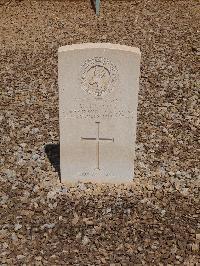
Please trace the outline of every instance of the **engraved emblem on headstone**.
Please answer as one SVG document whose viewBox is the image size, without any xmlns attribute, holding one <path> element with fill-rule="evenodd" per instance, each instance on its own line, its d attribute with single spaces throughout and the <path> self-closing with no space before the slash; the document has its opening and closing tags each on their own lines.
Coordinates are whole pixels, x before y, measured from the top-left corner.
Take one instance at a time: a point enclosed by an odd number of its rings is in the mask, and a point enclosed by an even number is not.
<svg viewBox="0 0 200 266">
<path fill-rule="evenodd" d="M 116 66 L 109 60 L 105 58 L 101 57 L 94 57 L 94 58 L 86 60 L 82 66 L 81 69 L 81 88 L 88 93 L 95 96 L 100 97 L 105 95 L 109 93 L 116 87 L 118 79 L 118 72 Z"/>
</svg>

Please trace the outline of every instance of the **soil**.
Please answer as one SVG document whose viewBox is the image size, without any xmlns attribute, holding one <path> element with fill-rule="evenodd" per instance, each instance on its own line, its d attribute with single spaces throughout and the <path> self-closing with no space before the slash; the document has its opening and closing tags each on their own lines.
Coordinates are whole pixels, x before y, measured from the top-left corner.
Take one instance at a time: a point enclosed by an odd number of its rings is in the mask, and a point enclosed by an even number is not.
<svg viewBox="0 0 200 266">
<path fill-rule="evenodd" d="M 1 265 L 108 265 L 112 266 L 129 265 L 197 265 L 200 260 L 199 251 L 200 234 L 199 213 L 199 102 L 198 71 L 199 39 L 198 34 L 200 9 L 197 0 L 176 1 L 168 0 L 140 0 L 127 1 L 101 0 L 100 17 L 96 16 L 90 0 L 71 1 L 67 0 L 54 1 L 30 0 L 2 0 L 0 6 L 0 37 L 1 108 L 0 117 L 1 124 L 0 193 L 1 197 L 0 242 Z M 142 54 L 135 166 L 135 178 L 130 186 L 97 185 L 80 183 L 72 187 L 66 187 L 59 181 L 59 127 L 58 104 L 57 63 L 58 47 L 68 44 L 84 42 L 107 42 L 139 47 Z"/>
</svg>

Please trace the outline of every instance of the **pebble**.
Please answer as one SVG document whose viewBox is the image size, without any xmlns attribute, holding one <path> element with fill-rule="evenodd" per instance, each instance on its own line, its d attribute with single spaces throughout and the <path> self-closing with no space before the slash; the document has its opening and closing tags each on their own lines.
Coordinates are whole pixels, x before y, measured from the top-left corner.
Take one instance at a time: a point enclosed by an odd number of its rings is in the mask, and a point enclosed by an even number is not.
<svg viewBox="0 0 200 266">
<path fill-rule="evenodd" d="M 15 224 L 14 230 L 17 231 L 21 229 L 22 227 L 22 225 L 20 224 Z"/>
<path fill-rule="evenodd" d="M 18 238 L 16 234 L 14 233 L 12 233 L 11 237 L 13 242 L 17 242 L 18 240 Z"/>
<path fill-rule="evenodd" d="M 200 233 L 198 234 L 196 234 L 196 239 L 199 240 L 200 240 Z"/>
<path fill-rule="evenodd" d="M 77 213 L 75 211 L 73 215 L 74 215 L 74 218 L 72 220 L 72 225 L 76 225 L 78 223 L 79 219 L 79 217 Z"/>
<path fill-rule="evenodd" d="M 199 251 L 199 243 L 193 243 L 192 246 L 192 251 L 197 252 Z"/>
<path fill-rule="evenodd" d="M 26 257 L 23 255 L 17 255 L 17 259 L 20 260 L 24 259 Z"/>
<path fill-rule="evenodd" d="M 41 256 L 37 256 L 36 258 L 35 256 L 35 260 L 40 261 L 42 260 L 42 257 Z"/>
<path fill-rule="evenodd" d="M 87 245 L 90 241 L 90 239 L 86 236 L 84 236 L 82 240 L 82 244 L 85 245 Z"/>
<path fill-rule="evenodd" d="M 46 228 L 49 229 L 51 229 L 55 227 L 55 223 L 51 223 L 49 224 L 45 224 L 39 227 L 42 229 L 42 230 Z"/>
</svg>

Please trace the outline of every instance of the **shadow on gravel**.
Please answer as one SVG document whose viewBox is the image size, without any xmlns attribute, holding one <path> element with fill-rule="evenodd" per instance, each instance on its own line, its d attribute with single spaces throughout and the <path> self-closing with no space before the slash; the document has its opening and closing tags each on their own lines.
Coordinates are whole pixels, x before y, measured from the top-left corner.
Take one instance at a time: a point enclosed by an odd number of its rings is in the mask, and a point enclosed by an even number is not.
<svg viewBox="0 0 200 266">
<path fill-rule="evenodd" d="M 49 144 L 45 145 L 45 152 L 51 164 L 54 168 L 57 173 L 58 173 L 60 182 L 61 182 L 60 165 L 60 143 L 56 144 Z"/>
</svg>

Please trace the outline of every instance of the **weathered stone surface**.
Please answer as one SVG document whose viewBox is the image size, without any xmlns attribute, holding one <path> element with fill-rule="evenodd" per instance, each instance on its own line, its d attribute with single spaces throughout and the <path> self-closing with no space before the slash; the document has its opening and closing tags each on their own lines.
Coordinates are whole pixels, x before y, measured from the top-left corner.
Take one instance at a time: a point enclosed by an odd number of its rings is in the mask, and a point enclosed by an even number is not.
<svg viewBox="0 0 200 266">
<path fill-rule="evenodd" d="M 60 115 L 60 137 L 61 159 L 61 177 L 64 182 L 74 183 L 77 181 L 90 181 L 98 183 L 124 183 L 132 181 L 133 177 L 134 146 L 135 144 L 136 126 L 140 64 L 140 53 L 139 49 L 122 45 L 99 43 L 95 44 L 90 43 L 86 44 L 70 45 L 59 48 L 59 69 L 58 67 L 59 81 Z"/>
</svg>

